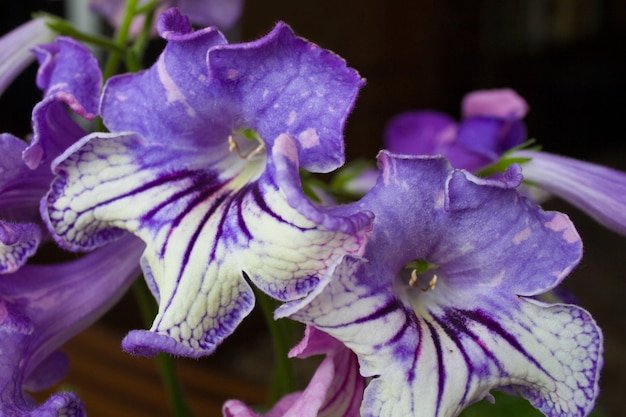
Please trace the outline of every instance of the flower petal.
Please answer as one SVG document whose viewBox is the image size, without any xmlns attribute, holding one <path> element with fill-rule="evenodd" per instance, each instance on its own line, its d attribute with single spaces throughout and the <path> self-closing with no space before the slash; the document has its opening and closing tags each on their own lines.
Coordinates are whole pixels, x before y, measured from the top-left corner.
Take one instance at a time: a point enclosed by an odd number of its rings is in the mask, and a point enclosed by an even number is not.
<svg viewBox="0 0 626 417">
<path fill-rule="evenodd" d="M 46 24 L 45 18 L 36 18 L 25 23 L 0 38 L 0 94 L 2 94 L 20 72 L 26 68 L 34 59 L 30 48 L 40 44 L 50 42 L 54 38 L 55 34 Z"/>
<path fill-rule="evenodd" d="M 564 199 L 588 214 L 602 225 L 622 235 L 626 235 L 626 173 L 602 166 L 586 162 L 542 152 L 526 151 L 517 151 L 510 156 L 514 158 L 526 158 L 531 159 L 522 165 L 524 179 Z"/>
<path fill-rule="evenodd" d="M 34 224 L 10 224 L 0 220 L 0 274 L 12 273 L 25 263 L 27 259 L 35 253 L 41 239 L 41 232 L 40 227 Z"/>
<path fill-rule="evenodd" d="M 219 80 L 225 90 L 239 101 L 243 119 L 266 140 L 274 139 L 284 132 L 296 138 L 301 149 L 300 162 L 304 169 L 315 172 L 329 172 L 344 163 L 343 130 L 347 116 L 353 107 L 358 91 L 364 83 L 356 71 L 346 66 L 345 61 L 333 53 L 294 35 L 291 29 L 285 23 L 278 23 L 272 31 L 261 39 L 247 43 L 222 46 L 209 51 L 209 66 L 214 77 Z"/>
<path fill-rule="evenodd" d="M 68 393 L 56 394 L 39 407 L 22 392 L 27 388 L 39 389 L 54 383 L 66 368 L 66 359 L 56 351 L 62 344 L 96 320 L 124 294 L 139 273 L 137 260 L 144 245 L 133 236 L 127 236 L 116 244 L 107 246 L 74 261 L 56 265 L 26 265 L 12 274 L 5 275 L 0 281 L 0 331 L 2 351 L 0 358 L 0 415 L 62 415 L 63 410 L 71 409 L 74 415 L 83 415 L 82 405 L 75 395 Z"/>
<path fill-rule="evenodd" d="M 264 417 L 284 417 L 288 416 L 309 417 L 333 417 L 337 416 L 350 417 L 358 417 L 365 382 L 358 372 L 358 362 L 355 355 L 340 342 L 315 328 L 307 326 L 303 340 L 288 353 L 290 357 L 306 358 L 313 355 L 326 354 L 327 356 L 320 364 L 306 389 L 302 392 L 289 394 L 280 400 L 271 410 L 266 413 Z M 225 417 L 260 417 L 239 400 L 229 400 L 224 405 L 223 410 Z"/>
<path fill-rule="evenodd" d="M 394 153 L 414 155 L 436 155 L 445 153 L 446 149 L 454 142 L 457 132 L 457 126 L 456 121 L 444 113 L 433 111 L 414 111 L 400 114 L 394 117 L 385 128 L 385 148 Z"/>
<path fill-rule="evenodd" d="M 97 113 L 100 89 L 102 78 L 97 60 L 84 45 L 71 38 L 59 37 L 54 43 L 38 46 L 35 50 L 40 66 L 37 77 L 37 84 L 44 92 L 44 99 L 36 105 L 33 111 L 33 123 L 34 135 L 31 143 L 24 153 L 24 160 L 29 167 L 34 168 L 40 165 L 45 158 L 51 161 L 79 138 L 85 135 L 85 131 L 74 121 L 65 106 L 67 106 L 77 115 L 87 120 L 93 119 Z"/>
<path fill-rule="evenodd" d="M 253 296 L 244 276 L 273 297 L 283 300 L 295 299 L 308 293 L 335 258 L 346 253 L 361 253 L 365 242 L 365 231 L 372 218 L 367 212 L 344 216 L 340 210 L 315 207 L 302 193 L 299 182 L 296 140 L 286 135 L 277 138 L 266 162 L 259 160 L 253 162 L 236 157 L 227 161 L 230 169 L 219 171 L 207 170 L 203 155 L 192 149 L 180 149 L 154 144 L 136 135 L 95 134 L 85 138 L 56 161 L 55 169 L 58 175 L 42 208 L 45 217 L 60 243 L 74 250 L 90 249 L 113 239 L 126 229 L 148 242 L 143 263 L 153 293 L 158 296 L 160 309 L 151 331 L 162 336 L 147 336 L 142 331 L 130 334 L 124 345 L 134 353 L 151 354 L 159 350 L 190 356 L 210 354 L 252 308 Z"/>
<path fill-rule="evenodd" d="M 464 118 L 479 116 L 498 118 L 508 120 L 520 120 L 524 118 L 528 111 L 528 103 L 512 89 L 504 88 L 506 89 L 478 90 L 466 94 L 462 101 L 462 114 Z"/>
<path fill-rule="evenodd" d="M 587 312 L 575 306 L 541 304 L 529 298 L 546 292 L 560 283 L 578 261 L 581 254 L 580 239 L 568 218 L 560 213 L 543 212 L 533 203 L 518 195 L 507 182 L 479 179 L 466 172 L 451 169 L 442 158 L 399 157 L 384 152 L 379 155 L 381 173 L 378 184 L 355 207 L 371 209 L 375 215 L 374 227 L 363 258 L 347 256 L 333 267 L 314 290 L 304 299 L 286 304 L 277 310 L 277 318 L 286 316 L 314 326 L 343 342 L 359 356 L 363 376 L 378 376 L 367 387 L 361 413 L 365 416 L 417 415 L 422 416 L 456 416 L 466 406 L 484 397 L 494 388 L 511 386 L 548 415 L 584 416 L 591 409 L 597 395 L 597 384 L 601 360 L 602 334 Z M 430 275 L 404 268 L 413 260 L 423 260 L 434 267 Z"/>
</svg>

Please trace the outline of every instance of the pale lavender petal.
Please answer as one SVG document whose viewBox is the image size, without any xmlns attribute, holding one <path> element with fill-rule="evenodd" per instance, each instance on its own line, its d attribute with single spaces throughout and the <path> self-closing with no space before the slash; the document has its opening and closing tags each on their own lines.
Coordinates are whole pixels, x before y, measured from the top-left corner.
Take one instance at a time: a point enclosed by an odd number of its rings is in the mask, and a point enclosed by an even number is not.
<svg viewBox="0 0 626 417">
<path fill-rule="evenodd" d="M 43 389 L 55 384 L 66 368 L 66 359 L 56 351 L 65 342 L 92 323 L 119 300 L 139 274 L 138 259 L 144 245 L 135 238 L 128 236 L 114 245 L 107 246 L 74 261 L 62 264 L 48 265 L 25 265 L 13 274 L 5 275 L 0 282 L 0 333 L 3 353 L 0 357 L 0 414 L 34 416 L 83 415 L 82 405 L 76 395 L 68 393 L 56 394 L 40 407 L 24 393 L 25 389 Z"/>
<path fill-rule="evenodd" d="M 224 30 L 231 28 L 239 19 L 241 15 L 244 1 L 242 0 L 173 0 L 170 5 L 178 7 L 181 12 L 190 17 L 192 23 L 202 26 L 217 26 Z"/>
<path fill-rule="evenodd" d="M 60 243 L 74 250 L 91 249 L 115 238 L 127 229 L 147 242 L 143 263 L 153 293 L 158 296 L 160 308 L 151 330 L 131 332 L 123 343 L 126 350 L 147 355 L 163 350 L 179 355 L 198 356 L 210 354 L 250 311 L 253 304 L 253 295 L 243 276 L 275 298 L 289 300 L 303 296 L 315 285 L 325 269 L 339 256 L 346 253 L 362 253 L 366 231 L 371 219 L 367 212 L 344 216 L 340 211 L 316 207 L 301 192 L 298 173 L 298 155 L 295 140 L 286 134 L 276 139 L 270 155 L 251 160 L 227 153 L 223 168 L 212 170 L 204 158 L 215 158 L 196 150 L 155 144 L 136 135 L 95 134 L 84 138 L 57 160 L 54 167 L 58 175 L 41 210 Z"/>
<path fill-rule="evenodd" d="M 35 51 L 40 64 L 36 83 L 44 92 L 44 99 L 35 106 L 32 117 L 34 133 L 32 142 L 24 153 L 24 160 L 29 167 L 36 168 L 47 158 L 48 162 L 52 160 L 79 138 L 85 135 L 85 131 L 73 119 L 66 106 L 77 115 L 90 121 L 97 115 L 102 77 L 97 60 L 85 46 L 71 38 L 59 37 L 54 43 L 38 46 Z"/>
<path fill-rule="evenodd" d="M 524 118 L 528 111 L 528 103 L 512 89 L 504 88 L 506 89 L 479 90 L 468 93 L 462 100 L 462 116 L 465 118 L 478 116 L 498 118 L 508 120 L 519 120 Z"/>
<path fill-rule="evenodd" d="M 45 18 L 36 18 L 25 23 L 0 38 L 0 96 L 11 83 L 35 58 L 31 50 L 32 47 L 52 41 L 56 34 L 46 25 Z"/>
<path fill-rule="evenodd" d="M 577 207 L 606 227 L 620 234 L 626 234 L 626 173 L 599 165 L 543 152 L 525 151 L 517 151 L 512 154 L 511 158 L 526 158 L 531 159 L 522 165 L 524 179 L 565 200 Z"/>
<path fill-rule="evenodd" d="M 363 258 L 348 256 L 334 266 L 316 288 L 305 299 L 286 304 L 277 310 L 277 317 L 287 316 L 314 326 L 343 342 L 360 357 L 362 375 L 375 377 L 366 388 L 361 414 L 365 416 L 456 416 L 468 405 L 486 396 L 492 388 L 511 386 L 549 416 L 584 416 L 591 410 L 598 392 L 597 383 L 602 360 L 602 334 L 587 312 L 575 306 L 541 304 L 529 297 L 544 293 L 559 284 L 582 256 L 580 239 L 568 218 L 560 213 L 542 212 L 536 204 L 521 197 L 505 182 L 478 179 L 464 171 L 452 170 L 443 159 L 399 157 L 383 152 L 379 157 L 381 173 L 378 185 L 355 206 L 370 208 L 375 214 L 374 228 Z M 408 265 L 417 260 L 427 262 L 433 268 L 419 272 Z"/>
</svg>

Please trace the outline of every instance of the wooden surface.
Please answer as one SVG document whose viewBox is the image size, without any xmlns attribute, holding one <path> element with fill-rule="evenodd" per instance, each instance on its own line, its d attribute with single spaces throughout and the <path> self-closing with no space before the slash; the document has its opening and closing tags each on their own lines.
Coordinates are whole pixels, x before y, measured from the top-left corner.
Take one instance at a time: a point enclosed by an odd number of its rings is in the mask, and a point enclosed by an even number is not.
<svg viewBox="0 0 626 417">
<path fill-rule="evenodd" d="M 71 390 L 78 393 L 84 402 L 89 417 L 151 417 L 170 416 L 167 396 L 160 379 L 154 358 L 133 357 L 120 348 L 121 336 L 118 332 L 101 325 L 96 325 L 87 330 L 68 343 L 63 350 L 69 355 L 71 362 L 69 374 L 50 391 L 38 393 L 34 396 L 41 402 L 54 390 Z M 249 404 L 264 404 L 266 392 L 262 384 L 246 381 L 234 374 L 221 369 L 215 369 L 201 360 L 189 360 L 178 358 L 176 362 L 179 375 L 197 417 L 220 416 L 223 402 L 231 398 L 237 398 Z"/>
</svg>

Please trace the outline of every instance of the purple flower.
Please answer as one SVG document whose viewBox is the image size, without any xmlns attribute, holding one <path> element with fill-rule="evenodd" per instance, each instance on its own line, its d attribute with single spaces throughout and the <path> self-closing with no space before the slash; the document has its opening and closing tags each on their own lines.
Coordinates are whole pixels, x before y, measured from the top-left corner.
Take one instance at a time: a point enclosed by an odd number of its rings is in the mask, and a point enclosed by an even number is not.
<svg viewBox="0 0 626 417">
<path fill-rule="evenodd" d="M 579 307 L 567 304 L 546 304 L 535 299 L 559 284 L 580 259 L 582 247 L 578 234 L 566 216 L 556 212 L 544 212 L 531 200 L 525 199 L 514 190 L 513 175 L 509 175 L 509 183 L 479 179 L 464 171 L 451 169 L 444 158 L 397 156 L 384 152 L 379 155 L 381 174 L 376 185 L 355 207 L 371 209 L 375 216 L 374 225 L 363 257 L 347 256 L 332 269 L 316 289 L 303 300 L 286 304 L 277 311 L 277 318 L 286 316 L 314 326 L 343 342 L 358 355 L 363 377 L 375 377 L 366 388 L 361 412 L 363 416 L 456 416 L 467 406 L 489 395 L 490 389 L 501 388 L 520 394 L 548 416 L 585 416 L 592 408 L 597 395 L 603 336 L 590 315 Z"/>
<path fill-rule="evenodd" d="M 227 30 L 236 24 L 241 14 L 243 6 L 243 0 L 160 0 L 157 13 L 163 12 L 168 8 L 175 7 L 179 9 L 182 14 L 189 16 L 192 23 L 201 26 L 216 26 L 223 30 Z M 92 10 L 106 17 L 111 24 L 115 27 L 119 27 L 124 17 L 127 0 L 90 0 L 90 6 Z M 140 18 L 134 21 L 131 27 L 131 32 L 135 34 L 139 33 L 143 20 Z M 147 0 L 140 0 L 140 5 L 147 3 Z"/>
<path fill-rule="evenodd" d="M 511 89 L 471 92 L 463 100 L 463 120 L 458 124 L 447 115 L 432 111 L 410 112 L 397 116 L 387 126 L 385 139 L 387 148 L 394 152 L 408 154 L 433 155 L 440 154 L 448 158 L 454 167 L 477 172 L 485 168 L 491 173 L 490 164 L 498 163 L 494 170 L 502 170 L 513 162 L 521 163 L 525 182 L 533 186 L 528 188 L 529 194 L 545 197 L 546 191 L 564 199 L 584 211 L 604 226 L 621 234 L 626 234 L 626 173 L 584 162 L 543 152 L 529 151 L 513 151 L 526 139 L 526 133 L 522 120 L 528 109 L 526 102 Z"/>
<path fill-rule="evenodd" d="M 271 410 L 264 414 L 265 417 L 284 417 L 288 416 L 309 417 L 357 417 L 362 399 L 365 382 L 358 372 L 358 362 L 356 356 L 340 342 L 313 327 L 307 326 L 304 339 L 288 353 L 290 357 L 306 358 L 315 355 L 326 354 L 325 358 L 320 364 L 306 389 L 302 392 L 293 393 L 280 400 Z M 238 400 L 229 400 L 224 404 L 223 411 L 225 417 L 261 417 Z"/>
<path fill-rule="evenodd" d="M 91 324 L 119 300 L 139 273 L 138 260 L 143 245 L 130 235 L 115 244 L 109 245 L 72 262 L 52 265 L 26 265 L 14 273 L 0 276 L 0 384 L 0 414 L 26 416 L 85 416 L 81 401 L 72 393 L 55 394 L 39 407 L 24 391 L 38 391 L 49 387 L 56 382 L 65 374 L 68 364 L 67 358 L 57 349 L 68 340 Z"/>
<path fill-rule="evenodd" d="M 74 261 L 49 265 L 26 265 L 27 258 L 34 254 L 42 240 L 49 238 L 39 216 L 39 203 L 47 192 L 53 177 L 49 165 L 41 163 L 47 158 L 51 159 L 85 133 L 77 126 L 63 106 L 66 104 L 80 112 L 85 108 L 81 103 L 90 101 L 85 93 L 91 77 L 85 77 L 86 73 L 94 69 L 92 62 L 78 59 L 81 55 L 73 41 L 61 39 L 57 43 L 39 47 L 40 67 L 38 83 L 45 93 L 43 99 L 34 109 L 35 140 L 28 149 L 23 141 L 9 134 L 0 134 L 0 274 L 0 398 L 0 415 L 39 416 L 84 415 L 82 403 L 74 393 L 57 393 L 40 406 L 24 392 L 45 389 L 58 381 L 67 370 L 68 360 L 57 348 L 92 323 L 119 299 L 139 273 L 139 258 L 144 246 L 142 242 L 131 236 L 127 236 L 115 244 L 109 245 Z M 29 169 L 22 160 L 22 155 L 34 169 Z M 91 81 L 98 84 L 100 79 L 96 76 Z M 95 95 L 96 101 L 99 93 L 96 87 Z"/>
<path fill-rule="evenodd" d="M 149 71 L 110 78 L 103 91 L 99 113 L 110 133 L 94 133 L 83 138 L 53 163 L 57 176 L 41 210 L 58 242 L 70 250 L 89 250 L 110 241 L 129 230 L 148 245 L 141 261 L 148 284 L 159 303 L 159 311 L 150 331 L 132 331 L 125 339 L 122 346 L 132 353 L 149 355 L 162 351 L 194 357 L 210 354 L 250 311 L 255 300 L 246 279 L 279 300 L 292 300 L 307 294 L 317 283 L 322 274 L 341 254 L 361 254 L 371 219 L 370 213 L 344 214 L 341 208 L 316 208 L 301 192 L 298 167 L 314 171 L 330 171 L 344 162 L 342 128 L 363 80 L 338 57 L 294 35 L 288 26 L 279 23 L 271 33 L 254 42 L 229 45 L 214 27 L 193 32 L 188 20 L 173 8 L 159 17 L 159 31 L 169 44 Z"/>
<path fill-rule="evenodd" d="M 434 111 L 416 111 L 400 114 L 391 120 L 385 131 L 385 148 L 395 153 L 419 155 L 444 155 L 454 167 L 475 171 L 499 159 L 504 152 L 523 143 L 526 139 L 526 130 L 522 121 L 528 109 L 526 102 L 511 89 L 475 91 L 464 97 L 462 106 L 463 120 L 458 124 L 448 115 Z"/>
<path fill-rule="evenodd" d="M 34 46 L 52 41 L 54 37 L 55 33 L 47 26 L 44 18 L 37 18 L 27 22 L 0 38 L 0 96 L 14 79 L 35 59 L 30 49 Z"/>
</svg>

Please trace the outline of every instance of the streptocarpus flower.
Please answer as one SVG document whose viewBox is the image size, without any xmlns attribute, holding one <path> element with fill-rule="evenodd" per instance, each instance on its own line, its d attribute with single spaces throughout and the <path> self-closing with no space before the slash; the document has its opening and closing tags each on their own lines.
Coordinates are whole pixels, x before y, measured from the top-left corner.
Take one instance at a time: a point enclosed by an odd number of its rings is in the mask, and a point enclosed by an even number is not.
<svg viewBox="0 0 626 417">
<path fill-rule="evenodd" d="M 56 34 L 47 26 L 44 18 L 36 18 L 25 23 L 0 38 L 0 96 L 10 84 L 28 65 L 34 61 L 34 56 L 30 50 L 34 46 L 52 41 Z"/>
<path fill-rule="evenodd" d="M 387 148 L 396 153 L 431 155 L 441 154 L 448 158 L 454 167 L 477 172 L 498 160 L 503 168 L 512 161 L 521 163 L 525 181 L 534 186 L 530 188 L 531 193 L 538 187 L 545 195 L 546 191 L 564 199 L 584 211 L 604 226 L 621 234 L 626 234 L 626 173 L 592 164 L 543 152 L 525 150 L 521 151 L 512 150 L 526 139 L 526 132 L 522 120 L 528 109 L 526 102 L 511 89 L 477 91 L 470 93 L 462 100 L 463 120 L 458 124 L 446 114 L 430 111 L 407 112 L 396 117 L 387 126 L 385 139 Z"/>
<path fill-rule="evenodd" d="M 157 13 L 159 13 L 171 7 L 176 7 L 184 14 L 188 16 L 193 24 L 204 26 L 216 26 L 223 30 L 231 28 L 238 20 L 241 14 L 243 6 L 243 0 L 160 0 Z M 113 26 L 119 27 L 124 18 L 127 0 L 90 0 L 90 6 L 92 10 L 106 17 Z M 141 19 L 131 25 L 131 31 L 136 34 L 140 31 Z M 149 2 L 147 0 L 140 0 L 139 5 Z"/>
<path fill-rule="evenodd" d="M 317 283 L 321 275 L 341 254 L 361 254 L 371 218 L 366 212 L 345 216 L 340 208 L 319 208 L 310 203 L 300 189 L 298 167 L 318 172 L 331 170 L 343 162 L 342 128 L 362 81 L 340 58 L 294 35 L 285 24 L 278 24 L 271 33 L 254 42 L 229 45 L 215 28 L 193 31 L 187 19 L 174 8 L 159 17 L 159 31 L 169 44 L 150 70 L 111 78 L 104 88 L 100 110 L 104 123 L 112 133 L 96 133 L 85 137 L 55 161 L 56 179 L 42 209 L 56 240 L 71 250 L 89 250 L 114 239 L 127 229 L 148 244 L 141 262 L 150 287 L 159 302 L 159 312 L 150 331 L 133 331 L 124 339 L 123 348 L 134 353 L 150 355 L 160 351 L 195 357 L 210 354 L 252 308 L 254 299 L 246 278 L 278 300 L 292 300 L 307 294 Z"/>
<path fill-rule="evenodd" d="M 467 406 L 489 395 L 490 390 L 499 387 L 520 394 L 548 416 L 584 416 L 591 410 L 598 392 L 598 378 L 601 365 L 602 335 L 590 315 L 576 305 L 540 303 L 536 298 L 559 284 L 579 260 L 582 247 L 578 234 L 566 216 L 560 213 L 541 211 L 532 200 L 528 200 L 509 187 L 515 175 L 520 181 L 519 170 L 509 171 L 509 183 L 479 179 L 464 171 L 451 169 L 444 158 L 397 156 L 384 152 L 378 157 L 381 173 L 377 185 L 356 206 L 369 208 L 376 216 L 364 257 L 346 256 L 307 298 L 284 305 L 277 312 L 278 317 L 287 316 L 314 326 L 343 342 L 359 356 L 362 375 L 374 378 L 366 388 L 361 412 L 363 416 L 456 416 Z"/>
<path fill-rule="evenodd" d="M 306 389 L 302 392 L 293 393 L 280 400 L 271 410 L 264 414 L 265 417 L 286 417 L 290 416 L 307 417 L 358 417 L 365 383 L 358 370 L 358 362 L 356 356 L 340 342 L 335 339 L 311 326 L 307 326 L 303 340 L 289 352 L 289 357 L 306 358 L 315 355 L 326 354 L 325 358 L 320 364 Z M 229 400 L 224 404 L 223 411 L 225 417 L 256 417 L 260 416 L 238 400 Z"/>
</svg>

